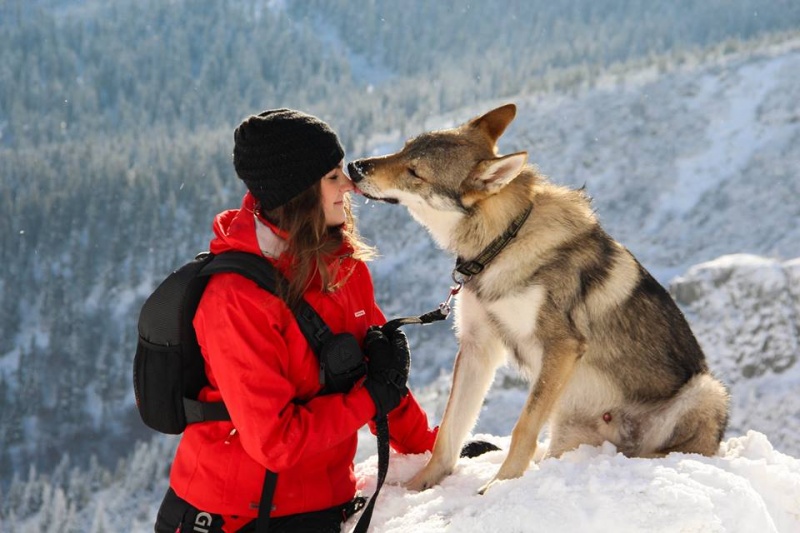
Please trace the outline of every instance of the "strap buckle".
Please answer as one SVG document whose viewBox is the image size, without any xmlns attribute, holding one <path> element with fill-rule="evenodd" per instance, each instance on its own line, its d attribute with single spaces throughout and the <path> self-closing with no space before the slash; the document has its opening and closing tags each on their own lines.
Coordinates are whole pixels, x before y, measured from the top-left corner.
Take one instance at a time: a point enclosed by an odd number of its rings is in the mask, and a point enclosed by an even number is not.
<svg viewBox="0 0 800 533">
<path fill-rule="evenodd" d="M 466 277 L 471 277 L 479 274 L 485 269 L 485 265 L 475 260 L 471 260 L 460 264 L 458 264 L 454 270 Z"/>
</svg>

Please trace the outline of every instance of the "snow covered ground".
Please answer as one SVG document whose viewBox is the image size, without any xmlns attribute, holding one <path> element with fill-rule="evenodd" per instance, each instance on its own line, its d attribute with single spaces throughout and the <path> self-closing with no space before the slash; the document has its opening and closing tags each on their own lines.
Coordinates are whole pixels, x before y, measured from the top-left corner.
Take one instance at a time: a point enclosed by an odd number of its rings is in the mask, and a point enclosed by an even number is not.
<svg viewBox="0 0 800 533">
<path fill-rule="evenodd" d="M 376 533 L 490 532 L 495 533 L 772 533 L 795 533 L 800 531 L 800 460 L 776 451 L 764 434 L 751 431 L 723 442 L 718 455 L 710 458 L 696 455 L 673 454 L 661 459 L 627 459 L 611 446 L 594 447 L 584 446 L 557 459 L 537 460 L 521 478 L 497 483 L 482 497 L 476 491 L 495 474 L 505 456 L 511 438 L 478 433 L 475 438 L 491 441 L 502 449 L 477 458 L 460 460 L 453 474 L 436 487 L 420 493 L 406 491 L 401 485 L 422 467 L 428 455 L 404 456 L 392 453 L 388 476 L 374 511 L 370 531 Z M 110 532 L 151 533 L 154 518 L 167 482 L 159 477 L 164 468 L 163 457 L 174 449 L 175 438 L 161 436 L 140 446 L 108 487 L 83 496 L 89 497 L 78 510 L 62 490 L 47 486 L 41 494 L 42 511 L 23 520 L 0 516 L 0 533 L 38 533 L 44 531 L 104 533 Z M 377 468 L 376 456 L 371 456 L 355 466 L 364 496 L 374 493 Z M 342 527 L 343 533 L 352 533 L 358 514 Z"/>
<path fill-rule="evenodd" d="M 722 443 L 718 456 L 710 458 L 696 455 L 672 454 L 662 459 L 629 459 L 618 453 L 612 445 L 597 447 L 584 446 L 557 459 L 546 459 L 531 466 L 522 478 L 497 483 L 482 497 L 476 490 L 494 475 L 505 456 L 505 451 L 491 452 L 476 459 L 461 459 L 454 473 L 438 486 L 421 493 L 408 492 L 400 485 L 424 464 L 425 456 L 392 456 L 387 480 L 375 508 L 372 522 L 375 533 L 436 533 L 441 532 L 546 533 L 603 532 L 627 533 L 690 532 L 763 533 L 800 531 L 800 460 L 775 451 L 765 435 L 753 431 Z M 374 492 L 377 459 L 373 457 L 358 465 L 358 473 L 365 478 L 364 494 Z M 510 438 L 476 435 L 507 450 Z M 356 517 L 347 523 L 346 531 L 350 533 L 356 521 Z"/>
</svg>

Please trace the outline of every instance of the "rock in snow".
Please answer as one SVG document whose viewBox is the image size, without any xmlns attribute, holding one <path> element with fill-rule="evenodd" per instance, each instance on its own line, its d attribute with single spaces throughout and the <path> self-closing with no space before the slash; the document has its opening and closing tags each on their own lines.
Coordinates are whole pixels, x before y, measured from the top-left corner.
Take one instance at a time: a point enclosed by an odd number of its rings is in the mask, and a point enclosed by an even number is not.
<svg viewBox="0 0 800 533">
<path fill-rule="evenodd" d="M 800 259 L 785 262 L 746 254 L 734 254 L 694 266 L 671 284 L 670 290 L 685 312 L 714 372 L 730 387 L 732 399 L 729 435 L 739 435 L 750 429 L 764 433 L 778 450 L 796 456 L 800 453 L 800 363 Z"/>
</svg>

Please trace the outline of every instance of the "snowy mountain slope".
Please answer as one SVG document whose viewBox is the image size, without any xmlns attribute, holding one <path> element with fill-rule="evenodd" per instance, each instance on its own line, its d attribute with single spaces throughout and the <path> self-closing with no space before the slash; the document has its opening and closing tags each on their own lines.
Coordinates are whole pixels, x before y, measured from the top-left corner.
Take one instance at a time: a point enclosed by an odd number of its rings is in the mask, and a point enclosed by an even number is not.
<svg viewBox="0 0 800 533">
<path fill-rule="evenodd" d="M 585 184 L 607 229 L 634 252 L 663 281 L 688 266 L 729 253 L 749 253 L 795 257 L 800 251 L 800 181 L 797 171 L 800 155 L 800 44 L 775 56 L 735 57 L 699 69 L 685 68 L 651 81 L 636 81 L 595 89 L 582 96 L 540 109 L 534 101 L 524 104 L 515 137 L 510 140 L 509 150 L 528 149 L 541 168 L 555 179 L 579 186 Z M 562 142 L 571 138 L 584 138 L 584 142 Z"/>
</svg>

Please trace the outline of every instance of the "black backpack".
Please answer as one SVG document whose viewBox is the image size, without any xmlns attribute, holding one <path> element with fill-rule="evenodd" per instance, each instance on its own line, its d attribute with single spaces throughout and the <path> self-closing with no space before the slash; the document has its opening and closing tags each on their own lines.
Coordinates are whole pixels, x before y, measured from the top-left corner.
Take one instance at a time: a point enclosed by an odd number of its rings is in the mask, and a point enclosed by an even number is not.
<svg viewBox="0 0 800 533">
<path fill-rule="evenodd" d="M 138 325 L 138 341 L 134 360 L 133 379 L 137 408 L 145 424 L 162 433 L 181 434 L 189 423 L 209 421 L 231 420 L 227 410 L 222 402 L 201 402 L 197 400 L 198 393 L 208 382 L 192 321 L 201 297 L 211 275 L 217 273 L 234 272 L 253 280 L 262 288 L 280 297 L 279 286 L 286 283 L 282 275 L 264 258 L 244 252 L 230 252 L 218 255 L 204 252 L 169 275 L 146 300 L 141 310 Z M 363 357 L 355 338 L 348 334 L 333 335 L 325 323 L 308 303 L 302 299 L 293 311 L 301 330 L 320 360 L 320 379 L 325 392 L 344 392 L 364 373 Z"/>
<path fill-rule="evenodd" d="M 274 269 L 264 260 L 253 261 L 249 258 L 260 259 L 253 255 L 241 253 L 216 256 L 210 253 L 201 253 L 193 260 L 170 274 L 146 300 L 140 312 L 138 324 L 138 341 L 134 358 L 133 379 L 136 404 L 144 424 L 160 432 L 170 434 L 181 434 L 189 423 L 213 420 L 230 420 L 227 410 L 223 403 L 206 403 L 197 401 L 198 392 L 208 383 L 192 320 L 211 273 L 227 271 L 238 271 L 271 292 L 275 293 Z"/>
</svg>

